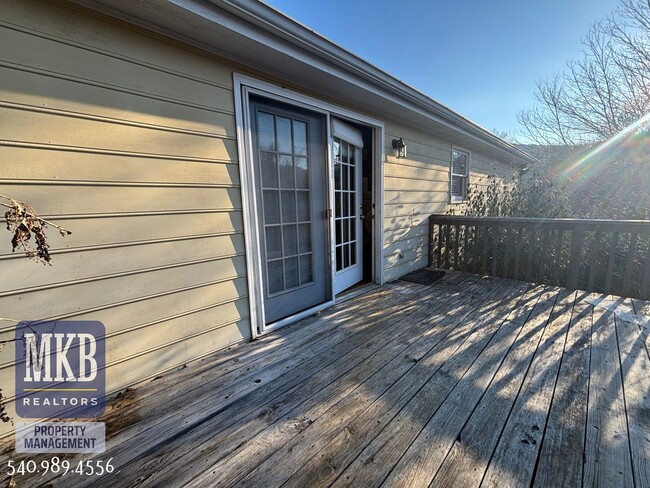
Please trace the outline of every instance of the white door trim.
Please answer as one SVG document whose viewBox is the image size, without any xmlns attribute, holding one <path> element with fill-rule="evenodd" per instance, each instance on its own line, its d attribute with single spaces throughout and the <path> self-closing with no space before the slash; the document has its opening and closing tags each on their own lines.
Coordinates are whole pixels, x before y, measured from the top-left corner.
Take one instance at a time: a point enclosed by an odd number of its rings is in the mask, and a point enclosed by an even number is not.
<svg viewBox="0 0 650 488">
<path fill-rule="evenodd" d="M 253 339 L 273 329 L 292 322 L 335 303 L 333 291 L 333 278 L 331 282 L 331 300 L 314 308 L 284 319 L 273 324 L 265 325 L 262 270 L 262 262 L 260 252 L 260 238 L 256 221 L 258 204 L 254 184 L 256 175 L 253 160 L 253 148 L 249 117 L 249 98 L 252 93 L 324 114 L 326 118 L 327 136 L 327 149 L 326 160 L 330 162 L 332 152 L 330 115 L 369 126 L 373 129 L 373 141 L 372 154 L 374 175 L 373 182 L 373 199 L 374 213 L 372 265 L 374 282 L 380 285 L 384 283 L 384 263 L 383 254 L 384 228 L 383 224 L 384 216 L 384 123 L 376 119 L 262 80 L 234 72 L 233 80 L 235 115 L 244 229 L 249 298 L 251 335 Z M 333 208 L 334 194 L 333 185 L 329 183 L 329 208 Z M 330 183 L 333 178 L 333 170 L 328 163 Z M 330 219 L 330 234 L 334 229 L 333 219 Z M 335 266 L 331 255 L 330 257 L 331 267 Z"/>
</svg>

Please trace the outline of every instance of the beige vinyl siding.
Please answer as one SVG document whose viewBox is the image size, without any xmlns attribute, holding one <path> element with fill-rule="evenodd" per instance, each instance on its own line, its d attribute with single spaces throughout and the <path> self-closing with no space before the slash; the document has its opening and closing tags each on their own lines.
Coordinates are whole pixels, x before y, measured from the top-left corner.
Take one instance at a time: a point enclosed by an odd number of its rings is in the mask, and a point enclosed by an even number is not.
<svg viewBox="0 0 650 488">
<path fill-rule="evenodd" d="M 0 30 L 0 193 L 28 202 L 52 221 L 74 231 L 64 239 L 51 229 L 49 234 L 54 266 L 40 265 L 11 250 L 7 231 L 0 242 L 0 316 L 24 320 L 52 318 L 102 321 L 107 329 L 107 386 L 110 393 L 250 337 L 244 243 L 232 85 L 232 70 L 227 64 L 62 5 L 41 1 L 3 0 Z M 14 416 L 14 343 L 8 343 L 0 352 L 0 380 L 10 415 Z M 0 321 L 0 340 L 12 339 L 14 326 Z M 4 423 L 2 435 L 12 427 Z"/>
<path fill-rule="evenodd" d="M 384 255 L 385 277 L 388 281 L 398 278 L 409 272 L 426 266 L 428 259 L 428 216 L 433 213 L 445 213 L 450 206 L 449 199 L 450 160 L 453 141 L 446 141 L 417 129 L 387 122 L 385 132 L 385 142 L 386 162 L 384 168 L 385 203 L 384 226 Z M 509 167 L 470 149 L 471 154 L 470 171 L 470 184 L 485 184 L 489 174 L 505 177 L 513 170 Z M 407 159 L 399 159 L 395 158 L 391 140 L 402 137 L 407 146 Z M 459 204 L 453 204 L 457 209 Z"/>
</svg>

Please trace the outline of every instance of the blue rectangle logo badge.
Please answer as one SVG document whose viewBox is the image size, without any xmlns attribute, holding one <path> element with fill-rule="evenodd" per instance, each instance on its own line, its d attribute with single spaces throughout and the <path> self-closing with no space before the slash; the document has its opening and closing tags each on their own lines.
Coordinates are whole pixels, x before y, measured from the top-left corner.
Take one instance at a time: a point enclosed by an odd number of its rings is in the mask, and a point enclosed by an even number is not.
<svg viewBox="0 0 650 488">
<path fill-rule="evenodd" d="M 21 322 L 16 329 L 16 414 L 23 418 L 52 419 L 79 418 L 98 418 L 103 414 L 105 405 L 105 368 L 106 354 L 104 325 L 98 321 L 42 321 L 38 322 Z"/>
</svg>

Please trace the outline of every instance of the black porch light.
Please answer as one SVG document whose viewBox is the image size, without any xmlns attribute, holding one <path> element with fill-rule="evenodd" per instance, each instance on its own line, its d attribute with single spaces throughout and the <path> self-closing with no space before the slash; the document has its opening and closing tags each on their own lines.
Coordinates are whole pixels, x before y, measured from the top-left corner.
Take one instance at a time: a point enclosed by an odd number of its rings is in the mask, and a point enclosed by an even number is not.
<svg viewBox="0 0 650 488">
<path fill-rule="evenodd" d="M 392 142 L 392 146 L 395 150 L 395 157 L 399 159 L 404 158 L 406 158 L 406 145 L 401 137 L 398 139 L 393 139 Z"/>
</svg>

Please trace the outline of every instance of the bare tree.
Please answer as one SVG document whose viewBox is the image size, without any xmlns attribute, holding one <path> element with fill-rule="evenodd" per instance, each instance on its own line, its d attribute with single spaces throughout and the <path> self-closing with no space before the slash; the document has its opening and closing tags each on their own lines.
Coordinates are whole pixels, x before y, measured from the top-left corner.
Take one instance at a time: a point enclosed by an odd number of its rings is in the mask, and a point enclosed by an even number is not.
<svg viewBox="0 0 650 488">
<path fill-rule="evenodd" d="M 593 26 L 583 41 L 583 56 L 568 63 L 565 71 L 550 78 L 537 82 L 535 93 L 536 103 L 531 108 L 518 113 L 518 119 L 532 140 L 539 144 L 550 145 L 577 145 L 592 144 L 609 138 L 650 112 L 650 0 L 624 0 L 615 15 Z"/>
</svg>

